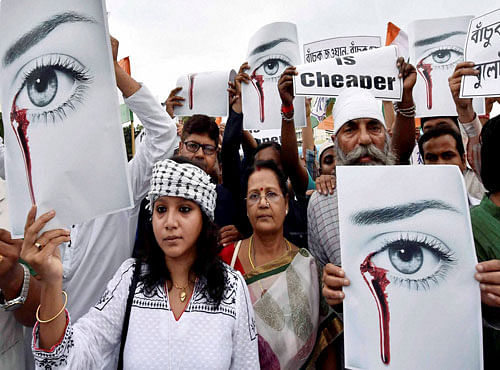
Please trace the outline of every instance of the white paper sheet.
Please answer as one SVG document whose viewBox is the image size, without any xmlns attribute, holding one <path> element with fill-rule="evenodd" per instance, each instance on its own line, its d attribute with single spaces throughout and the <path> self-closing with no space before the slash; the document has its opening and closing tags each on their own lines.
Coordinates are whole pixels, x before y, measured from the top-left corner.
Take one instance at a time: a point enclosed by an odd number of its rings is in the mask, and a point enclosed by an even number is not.
<svg viewBox="0 0 500 370">
<path fill-rule="evenodd" d="M 479 284 L 474 278 L 476 258 L 464 180 L 457 166 L 436 166 L 337 166 L 338 203 L 342 266 L 351 284 L 345 288 L 344 315 L 345 368 L 368 369 L 482 369 L 482 322 Z"/>
<path fill-rule="evenodd" d="M 233 69 L 229 72 L 225 71 L 221 71 L 194 73 L 180 76 L 177 81 L 176 87 L 183 87 L 177 95 L 184 98 L 183 106 L 178 106 L 174 107 L 174 114 L 177 116 L 191 116 L 195 114 L 202 114 L 214 117 L 228 116 L 229 103 L 228 102 L 229 96 L 227 90 L 229 81 L 234 81 L 236 73 Z"/>
<path fill-rule="evenodd" d="M 408 31 L 410 54 L 410 61 L 415 67 L 417 71 L 417 81 L 413 90 L 413 96 L 416 106 L 416 117 L 425 117 L 457 116 L 456 108 L 448 84 L 448 78 L 452 75 L 457 64 L 464 60 L 464 47 L 466 39 L 467 28 L 472 16 L 464 16 L 460 17 L 419 20 L 412 22 L 408 27 Z M 475 112 L 479 114 L 485 114 L 484 99 L 474 99 L 473 104 Z"/>
<path fill-rule="evenodd" d="M 396 63 L 398 56 L 396 45 L 370 50 L 313 63 L 304 64 L 297 67 L 298 75 L 294 76 L 294 91 L 297 96 L 338 96 L 340 92 L 349 87 L 358 87 L 367 89 L 377 98 L 387 100 L 401 101 L 402 97 L 402 81 L 398 76 L 399 72 Z"/>
<path fill-rule="evenodd" d="M 493 97 L 500 96 L 500 9 L 475 18 L 470 21 L 465 47 L 465 60 L 474 62 L 477 68 L 480 72 L 478 76 L 464 76 L 461 87 L 460 96 L 465 98 L 476 97 Z"/>
<path fill-rule="evenodd" d="M 277 86 L 279 79 L 286 68 L 300 64 L 301 60 L 296 26 L 292 23 L 282 22 L 276 22 L 264 26 L 254 34 L 249 43 L 247 60 L 251 68 L 248 72 L 252 80 L 250 84 L 242 84 L 242 97 L 243 125 L 245 129 L 265 130 L 272 129 L 280 129 L 282 120 L 281 115 L 281 100 Z M 294 100 L 294 123 L 296 127 L 305 127 L 305 99 L 297 96 Z"/>
<path fill-rule="evenodd" d="M 127 170 L 125 147 L 120 122 L 119 108 L 104 1 L 98 0 L 80 1 L 76 0 L 56 1 L 5 0 L 1 2 L 0 15 L 1 45 L 2 104 L 6 149 L 6 173 L 13 235 L 22 237 L 27 214 L 33 202 L 38 205 L 38 215 L 52 209 L 56 210 L 56 216 L 46 228 L 65 227 L 105 214 L 131 207 L 132 199 Z"/>
</svg>

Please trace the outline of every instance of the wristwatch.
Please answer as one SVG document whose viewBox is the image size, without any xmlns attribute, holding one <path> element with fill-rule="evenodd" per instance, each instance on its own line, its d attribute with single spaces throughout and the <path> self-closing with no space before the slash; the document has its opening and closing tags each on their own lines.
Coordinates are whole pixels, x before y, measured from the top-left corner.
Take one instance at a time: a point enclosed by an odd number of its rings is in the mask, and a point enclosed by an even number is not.
<svg viewBox="0 0 500 370">
<path fill-rule="evenodd" d="M 22 289 L 20 294 L 18 297 L 8 301 L 6 301 L 3 293 L 0 289 L 0 308 L 2 308 L 6 311 L 13 311 L 21 307 L 24 303 L 26 301 L 29 289 L 30 277 L 30 273 L 28 268 L 23 264 L 20 265 L 23 267 L 24 273 L 24 277 Z"/>
</svg>

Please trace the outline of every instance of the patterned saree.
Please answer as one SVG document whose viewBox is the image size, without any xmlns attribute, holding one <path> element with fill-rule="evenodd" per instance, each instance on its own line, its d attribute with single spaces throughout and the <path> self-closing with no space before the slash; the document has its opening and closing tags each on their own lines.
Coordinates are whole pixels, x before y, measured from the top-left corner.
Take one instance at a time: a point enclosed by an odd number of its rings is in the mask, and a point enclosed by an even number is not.
<svg viewBox="0 0 500 370">
<path fill-rule="evenodd" d="M 314 259 L 306 249 L 291 251 L 267 264 L 260 266 L 245 274 L 245 278 L 253 305 L 259 339 L 259 356 L 262 369 L 285 369 L 314 368 L 315 362 L 321 353 L 342 331 L 342 324 L 321 295 L 320 271 Z"/>
</svg>

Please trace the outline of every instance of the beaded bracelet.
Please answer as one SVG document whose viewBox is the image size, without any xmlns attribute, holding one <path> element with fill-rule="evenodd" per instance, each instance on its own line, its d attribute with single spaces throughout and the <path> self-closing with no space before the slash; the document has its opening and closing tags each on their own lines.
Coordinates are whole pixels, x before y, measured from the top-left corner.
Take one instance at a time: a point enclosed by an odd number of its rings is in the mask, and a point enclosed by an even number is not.
<svg viewBox="0 0 500 370">
<path fill-rule="evenodd" d="M 41 306 L 40 304 L 38 307 L 36 313 L 36 318 L 39 323 L 48 323 L 56 319 L 65 309 L 67 304 L 68 298 L 67 294 L 63 289 L 62 293 L 63 293 L 65 297 L 65 301 L 63 306 L 59 312 L 53 317 L 51 319 L 45 320 L 41 320 L 39 317 L 39 310 Z"/>
</svg>

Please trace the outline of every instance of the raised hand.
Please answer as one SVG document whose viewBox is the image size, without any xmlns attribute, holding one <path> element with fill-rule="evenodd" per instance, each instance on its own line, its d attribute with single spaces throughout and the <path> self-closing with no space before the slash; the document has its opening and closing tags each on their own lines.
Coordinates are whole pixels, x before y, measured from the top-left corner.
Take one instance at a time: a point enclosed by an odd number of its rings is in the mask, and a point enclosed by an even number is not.
<svg viewBox="0 0 500 370">
<path fill-rule="evenodd" d="M 232 107 L 233 111 L 237 113 L 242 113 L 241 90 L 241 83 L 249 84 L 250 80 L 250 76 L 244 71 L 251 69 L 247 61 L 240 66 L 238 74 L 236 75 L 234 83 L 232 82 L 228 82 L 229 102 L 230 107 Z"/>
<path fill-rule="evenodd" d="M 38 274 L 42 283 L 57 283 L 62 281 L 63 269 L 59 248 L 58 247 L 61 243 L 70 241 L 70 230 L 56 229 L 47 231 L 39 235 L 41 230 L 55 215 L 55 210 L 45 213 L 36 219 L 36 206 L 33 206 L 28 214 L 25 227 L 24 240 L 22 245 L 21 258 L 25 260 Z"/>
<path fill-rule="evenodd" d="M 174 107 L 177 106 L 183 106 L 182 102 L 186 99 L 177 95 L 178 92 L 182 90 L 182 87 L 177 87 L 172 90 L 171 91 L 165 103 L 167 113 L 169 114 L 171 118 L 174 118 Z"/>
<path fill-rule="evenodd" d="M 281 100 L 283 106 L 288 107 L 292 105 L 294 100 L 293 85 L 293 76 L 298 74 L 295 67 L 291 66 L 286 69 L 281 76 L 278 82 L 278 88 Z"/>
<path fill-rule="evenodd" d="M 459 98 L 462 77 L 468 75 L 472 76 L 476 76 L 480 72 L 474 68 L 474 62 L 462 62 L 457 64 L 453 73 L 448 79 L 449 85 L 450 90 L 454 101 L 456 106 L 459 121 L 465 123 L 470 122 L 474 119 L 475 115 L 472 104 L 472 98 Z"/>
</svg>

